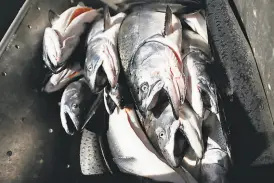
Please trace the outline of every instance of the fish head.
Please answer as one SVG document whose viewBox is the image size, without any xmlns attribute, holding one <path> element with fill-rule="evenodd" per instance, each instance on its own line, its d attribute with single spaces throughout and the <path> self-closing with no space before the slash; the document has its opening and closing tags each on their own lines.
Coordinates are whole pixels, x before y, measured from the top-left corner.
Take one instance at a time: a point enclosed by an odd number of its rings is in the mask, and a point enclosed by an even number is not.
<svg viewBox="0 0 274 183">
<path fill-rule="evenodd" d="M 165 104 L 158 108 L 154 113 L 150 115 L 150 117 L 145 120 L 145 128 L 148 136 L 151 142 L 158 152 L 160 152 L 169 165 L 173 167 L 178 167 L 181 163 L 185 153 L 189 146 L 188 140 L 184 134 L 180 129 L 180 122 L 174 118 L 172 110 L 170 104 Z"/>
<path fill-rule="evenodd" d="M 71 135 L 76 131 L 82 130 L 81 129 L 81 128 L 84 122 L 85 122 L 86 116 L 89 110 L 89 106 L 91 105 L 94 98 L 95 98 L 91 93 L 88 85 L 81 79 L 81 80 L 71 83 L 64 91 L 61 101 L 61 111 L 60 109 L 61 121 L 63 126 L 66 132 Z"/>
<path fill-rule="evenodd" d="M 173 113 L 175 118 L 178 119 L 179 115 L 179 108 L 181 100 L 180 91 L 180 87 L 184 85 L 184 82 L 182 85 L 178 85 L 174 80 L 170 67 L 170 60 L 177 62 L 176 58 L 171 57 L 167 52 L 171 52 L 167 47 L 163 45 L 158 43 L 153 42 L 151 43 L 147 43 L 140 48 L 136 53 L 133 61 L 129 68 L 130 74 L 130 83 L 133 96 L 141 112 L 144 114 L 163 102 L 162 100 L 168 100 L 171 104 Z"/>
<path fill-rule="evenodd" d="M 107 39 L 95 39 L 92 44 L 88 46 L 87 55 L 86 57 L 84 70 L 85 76 L 89 84 L 92 91 L 96 93 L 100 92 L 105 86 L 109 84 L 112 89 L 117 84 L 119 73 L 120 72 L 119 67 L 119 60 L 117 54 L 117 50 L 115 46 L 110 43 Z"/>
<path fill-rule="evenodd" d="M 76 47 L 76 46 L 79 41 L 75 36 L 67 37 L 68 38 L 63 38 L 58 31 L 51 28 L 46 28 L 44 35 L 43 42 L 43 59 L 48 68 L 54 72 L 55 73 L 62 70 L 65 68 L 68 58 L 69 58 Z"/>
<path fill-rule="evenodd" d="M 67 86 L 67 84 L 74 80 L 75 80 L 82 76 L 82 69 L 79 63 L 76 63 L 76 64 L 69 66 L 65 69 L 56 74 L 52 74 L 45 85 L 42 90 L 48 93 L 56 92 L 56 91 L 60 90 L 66 86 Z"/>
</svg>

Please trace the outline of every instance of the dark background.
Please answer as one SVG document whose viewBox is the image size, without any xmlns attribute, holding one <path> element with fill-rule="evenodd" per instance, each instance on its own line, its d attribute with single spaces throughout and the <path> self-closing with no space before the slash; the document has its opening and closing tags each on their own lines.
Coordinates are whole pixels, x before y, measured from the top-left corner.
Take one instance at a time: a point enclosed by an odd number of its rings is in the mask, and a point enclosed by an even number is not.
<svg viewBox="0 0 274 183">
<path fill-rule="evenodd" d="M 40 92 L 42 82 L 46 73 L 41 58 L 41 41 L 44 27 L 48 25 L 47 16 L 47 11 L 52 8 L 59 13 L 63 11 L 72 4 L 67 0 L 60 1 L 52 0 L 43 1 L 36 0 L 33 4 L 28 13 L 0 61 L 0 163 L 0 183 L 34 183 L 34 182 L 45 183 L 49 182 L 70 183 L 93 181 L 99 182 L 99 180 L 113 182 L 121 181 L 121 178 L 108 176 L 100 177 L 85 177 L 80 175 L 79 164 L 79 150 L 80 136 L 78 135 L 71 137 L 65 134 L 60 122 L 58 101 L 60 100 L 60 93 L 48 95 Z M 241 26 L 246 32 L 246 36 L 249 40 L 263 81 L 264 88 L 266 92 L 271 111 L 274 113 L 274 80 L 272 79 L 274 62 L 274 36 L 272 35 L 274 31 L 274 3 L 269 0 L 260 1 L 252 0 L 237 0 L 235 5 L 233 1 L 229 1 L 234 10 L 238 9 L 239 13 L 235 12 L 239 19 Z M 236 164 L 240 165 L 233 174 L 234 177 L 232 182 L 274 182 L 273 175 L 273 158 L 270 158 L 269 153 L 264 151 L 258 153 L 258 147 L 263 144 L 258 144 L 259 140 L 246 136 L 245 141 L 241 140 L 238 146 L 246 147 L 243 143 L 248 143 L 252 148 L 246 149 L 242 148 L 241 156 L 248 156 L 255 152 L 257 156 L 252 158 L 253 162 L 249 161 L 242 161 L 238 158 Z M 22 0 L 6 0 L 1 2 L 0 20 L 0 37 L 2 38 L 24 1 Z M 268 151 L 273 152 L 271 143 L 274 136 L 271 129 L 260 128 L 260 132 L 263 136 L 267 131 L 267 136 L 266 141 Z M 122 181 L 131 181 L 134 177 L 126 176 Z M 99 6 L 98 1 L 91 0 L 94 3 Z M 53 129 L 53 133 L 49 133 L 49 129 Z M 18 44 L 19 50 L 14 46 Z M 244 127 L 244 125 L 239 125 L 239 128 Z M 238 134 L 242 131 L 238 129 Z M 70 168 L 66 168 L 69 163 Z"/>
</svg>

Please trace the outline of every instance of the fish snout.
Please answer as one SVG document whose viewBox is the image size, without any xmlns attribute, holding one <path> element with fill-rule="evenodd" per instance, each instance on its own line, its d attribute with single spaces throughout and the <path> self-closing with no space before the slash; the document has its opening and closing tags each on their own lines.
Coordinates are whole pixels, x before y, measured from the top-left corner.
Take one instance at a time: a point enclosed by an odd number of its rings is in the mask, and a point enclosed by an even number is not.
<svg viewBox="0 0 274 183">
<path fill-rule="evenodd" d="M 105 73 L 102 67 L 103 62 L 100 58 L 97 62 L 89 61 L 86 60 L 86 63 L 84 69 L 84 73 L 87 81 L 88 81 L 90 88 L 93 93 L 98 93 L 105 87 L 107 80 L 106 74 Z"/>
<path fill-rule="evenodd" d="M 60 116 L 61 118 L 61 122 L 63 127 L 67 134 L 72 135 L 76 132 L 80 130 L 81 128 L 80 129 L 80 124 L 79 120 L 70 113 L 65 111 L 61 110 Z"/>
<path fill-rule="evenodd" d="M 186 151 L 189 146 L 187 140 L 182 132 L 181 133 L 180 127 L 180 123 L 177 119 L 176 121 L 174 121 L 170 127 L 170 132 L 169 137 L 166 144 L 164 148 L 163 155 L 165 158 L 168 164 L 173 167 L 179 167 L 181 164 Z"/>
<path fill-rule="evenodd" d="M 146 111 L 153 109 L 156 105 L 157 104 L 160 92 L 163 88 L 164 86 L 164 82 L 160 81 L 156 82 L 150 93 L 146 99 L 142 107 L 143 107 L 143 110 Z"/>
<path fill-rule="evenodd" d="M 181 103 L 181 101 L 180 94 L 179 94 L 177 89 L 175 85 L 170 81 L 169 81 L 165 83 L 165 87 L 164 88 L 168 95 L 169 100 L 172 107 L 173 114 L 175 119 L 177 120 L 179 117 L 179 111 Z"/>
<path fill-rule="evenodd" d="M 112 89 L 117 84 L 120 71 L 120 64 L 117 51 L 115 47 L 116 46 L 110 45 L 112 44 L 107 44 L 104 48 L 102 56 L 103 60 L 103 66 L 102 64 L 103 69 L 105 72 L 109 83 Z"/>
</svg>

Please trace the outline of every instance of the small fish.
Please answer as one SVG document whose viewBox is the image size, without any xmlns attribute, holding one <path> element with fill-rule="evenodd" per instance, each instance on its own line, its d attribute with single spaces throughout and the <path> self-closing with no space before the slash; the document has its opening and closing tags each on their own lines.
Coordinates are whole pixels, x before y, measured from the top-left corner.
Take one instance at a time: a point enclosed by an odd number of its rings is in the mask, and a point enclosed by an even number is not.
<svg viewBox="0 0 274 183">
<path fill-rule="evenodd" d="M 99 20 L 93 24 L 88 36 L 87 41 L 87 45 L 88 45 L 84 69 L 86 78 L 90 86 L 92 91 L 96 93 L 101 91 L 107 84 L 107 81 L 113 89 L 117 83 L 120 71 L 120 62 L 117 49 L 117 39 L 119 30 L 122 22 L 126 15 L 125 13 L 120 13 L 112 17 L 111 18 L 107 5 L 104 10 L 104 18 Z"/>
<path fill-rule="evenodd" d="M 122 25 L 119 34 L 119 49 L 122 65 L 126 75 L 130 89 L 137 106 L 144 115 L 148 111 L 154 108 L 159 97 L 159 93 L 164 92 L 167 96 L 172 105 L 174 116 L 178 118 L 179 110 L 179 106 L 184 102 L 186 90 L 185 83 L 185 78 L 183 72 L 183 66 L 181 58 L 181 51 L 182 37 L 181 32 L 182 30 L 181 23 L 178 18 L 173 15 L 169 6 L 167 6 L 166 13 L 158 12 L 144 8 L 136 9 L 127 16 Z"/>
<path fill-rule="evenodd" d="M 73 135 L 75 131 L 79 131 L 83 128 L 82 127 L 86 122 L 87 118 L 89 118 L 90 109 L 95 105 L 97 97 L 97 95 L 93 94 L 92 93 L 87 83 L 84 78 L 81 79 L 70 84 L 67 87 L 64 91 L 62 96 L 60 110 L 60 114 L 62 125 L 68 135 Z M 98 105 L 96 104 L 97 107 Z M 97 108 L 93 109 L 94 110 Z"/>
<path fill-rule="evenodd" d="M 75 63 L 74 65 L 70 66 L 64 70 L 57 74 L 52 74 L 52 75 L 49 80 L 46 84 L 42 91 L 49 93 L 55 92 L 63 88 L 72 81 L 77 79 L 78 78 L 83 76 L 83 73 L 82 68 L 81 68 L 79 63 Z"/>
<path fill-rule="evenodd" d="M 209 46 L 203 39 L 200 35 L 191 30 L 183 29 L 182 35 L 184 40 L 182 48 L 184 53 L 183 59 L 184 67 L 184 72 L 188 79 L 188 84 L 187 88 L 186 97 L 197 114 L 203 119 L 204 117 L 205 108 L 209 108 L 212 113 L 218 113 L 218 104 L 216 86 L 212 79 L 210 77 L 208 73 L 210 72 L 209 70 L 213 63 Z"/>
<path fill-rule="evenodd" d="M 122 172 L 128 173 L 152 179 L 156 181 L 172 182 L 177 183 L 183 183 L 185 182 L 192 183 L 196 182 L 190 174 L 186 171 L 182 174 L 178 173 L 170 167 L 158 157 L 157 153 L 158 154 L 150 143 L 140 125 L 137 117 L 135 111 L 131 108 L 126 108 L 122 109 L 116 108 L 112 114 L 109 118 L 109 129 L 107 133 L 107 137 L 111 152 L 113 156 L 114 161 Z"/>
<path fill-rule="evenodd" d="M 161 152 L 164 157 L 167 161 L 170 166 L 175 167 L 179 167 L 185 154 L 188 150 L 189 146 L 192 148 L 198 158 L 201 159 L 203 155 L 204 145 L 203 147 L 202 132 L 202 121 L 198 118 L 196 114 L 186 102 L 180 107 L 179 114 L 179 119 L 177 120 L 174 118 L 170 104 L 162 104 L 161 108 L 157 108 L 154 113 L 144 120 L 144 127 L 147 134 L 151 142 L 158 152 Z"/>
<path fill-rule="evenodd" d="M 86 27 L 86 23 L 91 23 L 97 16 L 99 13 L 98 11 L 88 7 L 77 5 L 79 6 L 72 7 L 67 10 L 60 15 L 57 14 L 51 10 L 49 12 L 49 20 L 52 26 L 45 29 L 43 41 L 43 59 L 48 67 L 53 73 L 57 73 L 61 71 L 66 67 L 67 61 L 79 43 L 80 37 L 83 33 Z"/>
</svg>

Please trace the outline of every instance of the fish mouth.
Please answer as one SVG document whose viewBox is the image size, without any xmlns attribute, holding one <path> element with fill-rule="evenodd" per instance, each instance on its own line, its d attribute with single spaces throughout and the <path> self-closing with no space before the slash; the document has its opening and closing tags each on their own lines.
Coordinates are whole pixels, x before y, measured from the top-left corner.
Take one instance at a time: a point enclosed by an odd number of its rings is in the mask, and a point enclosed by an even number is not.
<svg viewBox="0 0 274 183">
<path fill-rule="evenodd" d="M 170 130 L 170 136 L 169 140 L 166 145 L 164 149 L 163 155 L 170 166 L 175 167 L 175 168 L 180 166 L 182 162 L 183 157 L 184 157 L 186 152 L 189 147 L 190 146 L 186 137 L 184 134 L 184 133 L 180 128 L 180 122 L 177 120 L 171 125 Z"/>
<path fill-rule="evenodd" d="M 186 137 L 188 141 L 191 148 L 192 148 L 196 155 L 198 159 L 202 159 L 204 151 L 204 145 L 202 136 L 202 132 L 201 125 L 202 121 L 197 117 L 195 112 L 191 109 L 192 108 L 186 104 L 188 103 L 184 103 L 184 106 L 180 108 L 180 117 L 178 121 L 180 122 L 179 128 L 183 133 Z"/>
<path fill-rule="evenodd" d="M 46 65 L 50 71 L 54 74 L 57 74 L 61 72 L 66 69 L 68 64 L 67 63 L 66 61 L 58 62 L 57 65 L 54 65 L 51 61 L 47 53 L 44 53 L 44 57 L 43 60 L 44 60 Z"/>
<path fill-rule="evenodd" d="M 93 71 L 89 71 L 92 72 L 89 76 L 90 86 L 92 91 L 96 93 L 98 93 L 103 90 L 104 87 L 109 83 L 112 89 L 113 88 L 115 87 L 118 81 L 118 75 L 116 72 L 114 67 L 110 66 L 112 64 L 109 64 L 102 60 L 100 60 L 96 65 L 95 69 Z M 88 70 L 87 72 L 89 72 Z"/>
<path fill-rule="evenodd" d="M 94 93 L 98 93 L 103 90 L 103 89 L 107 84 L 107 76 L 102 66 L 103 62 L 104 61 L 99 61 L 96 65 L 95 69 L 93 70 L 89 69 L 85 67 L 86 71 L 85 73 L 86 77 L 89 82 L 90 87 L 91 89 Z"/>
<path fill-rule="evenodd" d="M 62 125 L 65 130 L 67 134 L 72 135 L 77 131 L 81 130 L 80 129 L 80 124 L 78 120 L 73 117 L 73 116 L 69 114 L 71 113 L 66 112 L 62 114 L 61 115 L 61 119 Z"/>
<path fill-rule="evenodd" d="M 160 105 L 160 106 L 165 102 L 167 102 L 164 100 L 168 100 L 171 105 L 174 118 L 177 120 L 179 117 L 179 113 L 180 99 L 176 93 L 175 94 L 175 90 L 170 89 L 170 87 L 166 87 L 164 83 L 165 82 L 160 81 L 156 83 L 147 99 L 145 103 L 145 111 L 150 110 L 148 111 L 152 111 Z"/>
</svg>

